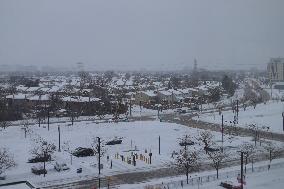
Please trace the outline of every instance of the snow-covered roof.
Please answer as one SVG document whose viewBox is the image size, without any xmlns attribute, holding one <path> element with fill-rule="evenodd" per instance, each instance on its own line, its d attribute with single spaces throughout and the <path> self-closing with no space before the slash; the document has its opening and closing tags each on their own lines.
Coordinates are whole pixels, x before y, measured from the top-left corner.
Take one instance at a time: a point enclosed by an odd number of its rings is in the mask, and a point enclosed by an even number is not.
<svg viewBox="0 0 284 189">
<path fill-rule="evenodd" d="M 159 93 L 161 93 L 163 95 L 167 96 L 171 96 L 173 94 L 169 91 L 159 91 Z"/>
<path fill-rule="evenodd" d="M 40 89 L 40 87 L 29 87 L 29 88 L 25 90 L 28 92 L 34 92 Z"/>
<path fill-rule="evenodd" d="M 46 101 L 50 99 L 49 95 L 45 94 L 47 95 L 35 95 L 27 97 L 28 100 L 39 101 L 44 100 L 42 101 Z"/>
<path fill-rule="evenodd" d="M 188 88 L 189 91 L 194 92 L 198 92 L 198 89 L 192 88 Z"/>
<path fill-rule="evenodd" d="M 17 90 L 21 91 L 25 91 L 29 88 L 22 85 L 20 85 L 16 87 Z"/>
<path fill-rule="evenodd" d="M 98 101 L 102 100 L 99 98 L 91 97 L 75 96 L 70 96 L 62 98 L 62 101 L 69 102 L 67 101 L 72 102 L 87 102 L 92 101 L 90 102 Z"/>
<path fill-rule="evenodd" d="M 9 95 L 5 97 L 8 99 L 18 99 L 16 100 L 26 99 L 27 95 L 26 94 L 18 93 L 20 94 Z"/>
<path fill-rule="evenodd" d="M 47 92 L 52 88 L 45 87 L 43 87 L 39 89 L 39 90 L 43 92 Z"/>
<path fill-rule="evenodd" d="M 60 91 L 61 87 L 57 86 L 52 86 L 49 91 L 50 92 L 55 92 Z"/>
<path fill-rule="evenodd" d="M 175 95 L 182 95 L 182 92 L 178 90 L 176 90 L 170 89 L 169 92 L 173 93 Z"/>
<path fill-rule="evenodd" d="M 153 91 L 144 91 L 140 92 L 143 93 L 147 95 L 147 96 L 154 97 L 158 95 Z"/>
</svg>

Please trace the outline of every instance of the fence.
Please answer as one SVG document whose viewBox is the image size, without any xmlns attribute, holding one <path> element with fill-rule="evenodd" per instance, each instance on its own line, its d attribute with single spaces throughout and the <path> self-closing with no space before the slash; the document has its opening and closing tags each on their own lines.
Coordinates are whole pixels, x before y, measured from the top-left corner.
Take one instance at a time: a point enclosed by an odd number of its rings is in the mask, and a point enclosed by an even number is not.
<svg viewBox="0 0 284 189">
<path fill-rule="evenodd" d="M 198 177 L 191 178 L 189 179 L 189 183 L 188 185 L 196 186 L 197 185 L 201 185 L 204 183 L 215 181 L 220 179 L 237 178 L 238 174 L 240 174 L 240 170 L 231 170 L 233 171 L 223 172 L 219 173 L 219 177 L 217 180 L 217 176 L 216 174 L 212 174 Z M 186 179 L 181 179 L 183 180 L 178 180 L 169 182 L 165 182 L 160 184 L 148 185 L 141 188 L 148 189 L 165 189 L 163 188 L 170 189 L 178 189 L 182 188 L 182 185 L 185 186 L 187 185 Z M 245 175 L 267 171 L 270 169 L 278 169 L 284 167 L 284 162 L 279 162 L 281 163 L 277 163 L 271 164 L 269 168 L 268 165 L 264 165 L 255 167 L 251 168 L 253 167 L 248 168 L 249 164 L 247 164 L 246 172 L 244 173 Z"/>
</svg>

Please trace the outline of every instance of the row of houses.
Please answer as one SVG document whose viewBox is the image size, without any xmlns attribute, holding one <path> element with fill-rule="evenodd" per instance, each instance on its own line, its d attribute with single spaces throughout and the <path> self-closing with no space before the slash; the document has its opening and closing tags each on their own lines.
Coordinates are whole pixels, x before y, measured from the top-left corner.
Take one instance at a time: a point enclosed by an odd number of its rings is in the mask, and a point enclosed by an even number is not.
<svg viewBox="0 0 284 189">
<path fill-rule="evenodd" d="M 168 90 L 156 90 L 141 91 L 135 94 L 134 99 L 135 99 L 135 103 L 140 104 L 138 103 L 148 104 L 165 103 L 170 104 L 177 103 L 181 103 L 189 100 L 191 98 L 200 95 L 201 93 L 204 94 L 204 92 L 193 88 L 189 88 L 187 89 L 180 89 L 176 90 L 172 89 Z"/>
</svg>

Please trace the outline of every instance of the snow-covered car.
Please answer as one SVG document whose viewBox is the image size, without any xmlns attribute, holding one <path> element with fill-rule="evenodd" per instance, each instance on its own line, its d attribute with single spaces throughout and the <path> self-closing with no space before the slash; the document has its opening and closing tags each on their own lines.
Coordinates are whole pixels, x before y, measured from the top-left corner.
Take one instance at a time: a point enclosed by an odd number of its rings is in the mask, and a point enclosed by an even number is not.
<svg viewBox="0 0 284 189">
<path fill-rule="evenodd" d="M 86 148 L 78 147 L 80 148 L 76 148 L 74 152 L 71 154 L 77 157 L 81 157 L 92 156 L 94 155 L 94 151 L 90 148 Z"/>
<path fill-rule="evenodd" d="M 6 179 L 6 175 L 2 175 L 4 174 L 0 175 L 0 180 L 5 180 Z"/>
<path fill-rule="evenodd" d="M 194 142 L 192 141 L 183 141 L 178 144 L 181 146 L 183 146 L 194 145 Z"/>
<path fill-rule="evenodd" d="M 223 181 L 225 182 L 221 182 L 220 185 L 221 186 L 224 188 L 229 189 L 241 189 L 241 186 L 233 183 L 232 181 Z"/>
<path fill-rule="evenodd" d="M 49 154 L 45 156 L 38 156 L 31 158 L 28 159 L 28 163 L 31 163 L 44 162 L 51 160 L 51 156 Z"/>
<path fill-rule="evenodd" d="M 124 118 L 119 118 L 119 121 L 124 122 L 129 122 L 128 118 L 126 117 L 122 117 Z"/>
<path fill-rule="evenodd" d="M 209 147 L 204 147 L 204 151 L 205 150 L 209 152 L 213 152 L 221 150 L 219 148 Z"/>
<path fill-rule="evenodd" d="M 59 162 L 57 161 L 54 166 L 55 170 L 57 170 L 59 172 L 60 171 L 69 170 L 70 169 L 67 165 L 67 164 L 63 162 Z"/>
<path fill-rule="evenodd" d="M 114 139 L 107 142 L 106 141 L 106 145 L 112 145 L 121 144 L 122 143 L 122 139 L 120 138 L 115 137 Z"/>
<path fill-rule="evenodd" d="M 33 166 L 31 169 L 32 173 L 36 174 L 37 175 L 46 174 L 47 172 L 47 170 L 42 167 L 44 166 Z"/>
</svg>

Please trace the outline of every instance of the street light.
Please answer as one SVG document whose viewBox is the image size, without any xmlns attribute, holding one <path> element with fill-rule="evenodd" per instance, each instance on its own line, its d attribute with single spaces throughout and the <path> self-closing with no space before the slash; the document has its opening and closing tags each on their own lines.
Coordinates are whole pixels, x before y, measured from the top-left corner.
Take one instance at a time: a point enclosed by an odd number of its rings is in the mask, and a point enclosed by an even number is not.
<svg viewBox="0 0 284 189">
<path fill-rule="evenodd" d="M 99 151 L 101 151 L 100 147 L 101 149 L 100 145 L 101 141 L 100 142 L 100 137 L 97 137 L 98 141 L 98 162 L 99 176 L 101 172 L 100 157 L 101 159 L 101 152 Z"/>
<path fill-rule="evenodd" d="M 241 153 L 241 189 L 243 189 L 243 181 L 244 183 L 243 176 L 243 158 L 244 152 L 242 151 L 236 151 L 240 153 Z"/>
<path fill-rule="evenodd" d="M 282 112 L 283 125 L 283 132 L 284 130 L 284 112 Z"/>
</svg>

